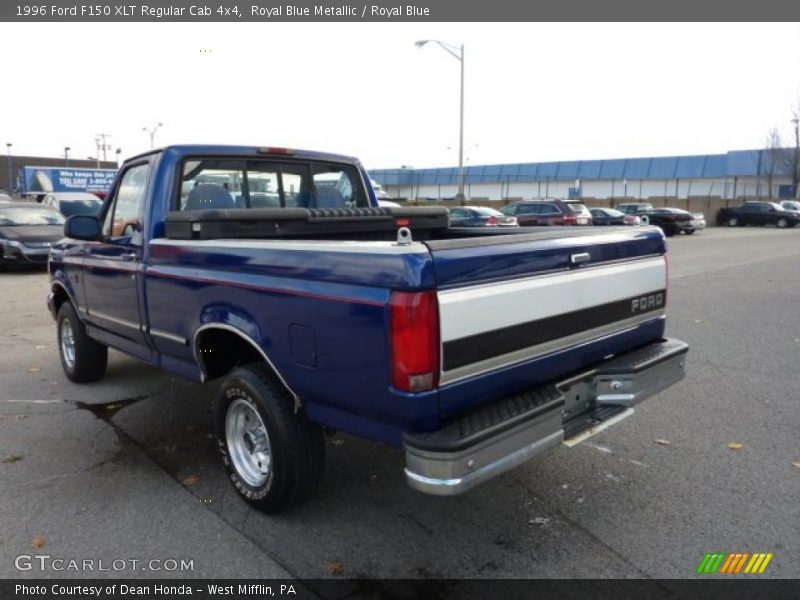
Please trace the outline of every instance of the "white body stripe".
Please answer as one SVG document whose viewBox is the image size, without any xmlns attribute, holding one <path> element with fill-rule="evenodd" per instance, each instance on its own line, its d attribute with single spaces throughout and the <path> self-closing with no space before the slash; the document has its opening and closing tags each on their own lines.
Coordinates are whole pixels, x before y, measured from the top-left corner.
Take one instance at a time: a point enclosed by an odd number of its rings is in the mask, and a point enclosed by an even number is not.
<svg viewBox="0 0 800 600">
<path fill-rule="evenodd" d="M 504 283 L 494 283 L 459 289 L 438 292 L 442 341 L 444 342 L 604 304 L 666 288 L 666 267 L 663 257 L 616 264 L 608 267 L 598 267 L 538 276 Z"/>
</svg>

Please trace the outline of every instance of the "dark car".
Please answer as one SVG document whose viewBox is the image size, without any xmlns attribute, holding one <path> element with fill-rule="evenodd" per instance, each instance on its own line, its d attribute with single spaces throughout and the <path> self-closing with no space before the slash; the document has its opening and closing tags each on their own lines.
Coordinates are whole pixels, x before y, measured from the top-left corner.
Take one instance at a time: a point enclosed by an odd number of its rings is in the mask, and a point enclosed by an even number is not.
<svg viewBox="0 0 800 600">
<path fill-rule="evenodd" d="M 5 203 L 0 206 L 0 268 L 16 265 L 46 265 L 51 245 L 64 237 L 63 233 L 64 217 L 55 209 L 30 203 Z"/>
<path fill-rule="evenodd" d="M 637 215 L 631 214 L 626 214 L 616 209 L 603 207 L 590 208 L 592 219 L 594 225 L 639 225 L 642 221 Z"/>
<path fill-rule="evenodd" d="M 723 208 L 718 212 L 717 221 L 719 225 L 735 226 L 754 225 L 774 225 L 780 228 L 795 227 L 800 221 L 800 212 L 785 209 L 778 204 L 770 202 L 747 202 L 739 207 Z"/>
<path fill-rule="evenodd" d="M 518 225 L 516 217 L 506 215 L 501 212 L 489 207 L 482 207 L 469 206 L 465 207 L 453 207 L 449 209 L 449 222 L 451 227 L 515 227 Z"/>
<path fill-rule="evenodd" d="M 47 193 L 42 200 L 41 204 L 53 207 L 66 217 L 74 215 L 82 215 L 97 216 L 102 208 L 103 201 L 95 195 L 90 193 L 76 192 L 64 192 L 60 193 Z"/>
<path fill-rule="evenodd" d="M 695 227 L 693 222 L 694 216 L 689 212 L 682 209 L 665 207 L 663 208 L 653 208 L 641 211 L 637 213 L 641 220 L 643 225 L 653 225 L 661 228 L 665 235 L 670 237 L 682 232 L 690 235 L 695 232 Z"/>
<path fill-rule="evenodd" d="M 509 204 L 501 210 L 504 215 L 516 217 L 520 226 L 546 225 L 592 225 L 591 213 L 582 203 L 555 200 L 531 201 L 522 201 Z"/>
</svg>

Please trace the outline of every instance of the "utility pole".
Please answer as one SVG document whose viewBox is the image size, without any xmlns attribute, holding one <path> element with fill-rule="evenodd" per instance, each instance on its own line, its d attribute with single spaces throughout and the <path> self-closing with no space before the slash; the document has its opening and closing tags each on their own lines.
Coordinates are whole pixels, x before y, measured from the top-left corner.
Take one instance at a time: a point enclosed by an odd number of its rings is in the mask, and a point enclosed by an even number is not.
<svg viewBox="0 0 800 600">
<path fill-rule="evenodd" d="M 69 146 L 65 146 L 64 149 L 64 153 L 65 167 L 69 167 L 69 152 L 71 148 Z"/>
<path fill-rule="evenodd" d="M 11 147 L 14 145 L 11 143 L 6 143 L 7 149 L 8 182 L 9 188 L 9 193 L 13 193 L 14 189 L 13 178 L 13 172 L 11 154 Z"/>
<path fill-rule="evenodd" d="M 99 159 L 100 154 L 99 150 L 102 150 L 103 158 L 103 162 L 107 161 L 107 150 L 110 150 L 111 148 L 110 144 L 107 144 L 107 138 L 110 138 L 110 134 L 103 133 L 94 134 L 99 145 L 97 154 Z"/>
<path fill-rule="evenodd" d="M 792 165 L 792 181 L 795 193 L 795 198 L 800 200 L 800 106 L 798 106 L 791 122 L 794 124 L 795 144 Z"/>
</svg>

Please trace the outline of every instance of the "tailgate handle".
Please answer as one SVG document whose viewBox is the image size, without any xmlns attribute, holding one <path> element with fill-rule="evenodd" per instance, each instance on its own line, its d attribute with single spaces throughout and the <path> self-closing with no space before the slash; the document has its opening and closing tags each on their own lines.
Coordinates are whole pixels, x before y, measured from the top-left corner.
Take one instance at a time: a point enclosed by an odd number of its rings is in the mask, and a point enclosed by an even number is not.
<svg viewBox="0 0 800 600">
<path fill-rule="evenodd" d="M 590 254 L 587 252 L 582 252 L 584 253 L 573 254 L 570 256 L 570 260 L 571 264 L 575 265 L 585 263 L 590 261 Z"/>
</svg>

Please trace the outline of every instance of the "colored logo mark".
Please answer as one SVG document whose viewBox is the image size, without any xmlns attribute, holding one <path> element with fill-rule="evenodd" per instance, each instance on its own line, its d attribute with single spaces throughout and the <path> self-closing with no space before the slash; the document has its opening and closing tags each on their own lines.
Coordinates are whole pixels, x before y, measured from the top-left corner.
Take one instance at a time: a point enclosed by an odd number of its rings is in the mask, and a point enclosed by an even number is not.
<svg viewBox="0 0 800 600">
<path fill-rule="evenodd" d="M 760 574 L 764 572 L 773 557 L 773 553 L 746 553 L 706 553 L 696 571 L 697 573 L 706 574 L 712 574 L 716 573 L 727 574 Z"/>
</svg>

